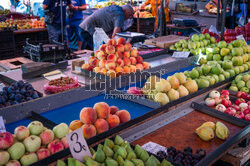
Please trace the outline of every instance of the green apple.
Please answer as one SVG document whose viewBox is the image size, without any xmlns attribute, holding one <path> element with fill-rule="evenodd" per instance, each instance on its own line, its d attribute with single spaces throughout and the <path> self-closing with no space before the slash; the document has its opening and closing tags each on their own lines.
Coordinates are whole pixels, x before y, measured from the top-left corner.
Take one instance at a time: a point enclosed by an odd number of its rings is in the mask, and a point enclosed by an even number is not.
<svg viewBox="0 0 250 166">
<path fill-rule="evenodd" d="M 37 157 L 36 153 L 30 153 L 26 154 L 22 157 L 20 161 L 21 161 L 22 166 L 27 166 L 32 164 L 38 161 L 38 157 Z"/>
<path fill-rule="evenodd" d="M 233 48 L 233 46 L 230 42 L 230 44 L 228 44 L 227 48 L 230 49 L 230 52 Z"/>
<path fill-rule="evenodd" d="M 203 74 L 201 67 L 195 67 L 195 69 L 199 72 L 199 76 L 202 76 Z"/>
<path fill-rule="evenodd" d="M 208 65 L 212 66 L 213 65 L 218 65 L 218 61 L 210 61 L 209 60 Z"/>
<path fill-rule="evenodd" d="M 195 43 L 190 41 L 188 44 L 188 48 L 191 49 L 196 49 L 196 47 Z"/>
<path fill-rule="evenodd" d="M 26 151 L 31 152 L 35 152 L 39 149 L 41 145 L 41 141 L 40 137 L 33 135 L 30 136 L 24 139 L 23 143 L 24 143 L 26 150 Z"/>
<path fill-rule="evenodd" d="M 245 68 L 242 66 L 238 66 L 240 71 L 240 73 L 244 72 Z"/>
<path fill-rule="evenodd" d="M 249 89 L 247 87 L 243 87 L 239 90 L 246 93 L 249 93 Z"/>
<path fill-rule="evenodd" d="M 231 86 L 230 85 L 229 90 L 236 91 L 237 93 L 238 89 L 236 86 Z"/>
<path fill-rule="evenodd" d="M 219 78 L 218 75 L 213 74 L 212 76 L 215 80 L 216 84 L 217 83 L 219 82 Z"/>
<path fill-rule="evenodd" d="M 250 75 L 249 74 L 245 74 L 247 75 L 242 76 L 242 80 L 245 82 L 248 82 L 250 79 Z"/>
<path fill-rule="evenodd" d="M 242 80 L 243 76 L 241 75 L 237 75 L 235 78 L 234 82 L 235 80 L 235 84 L 236 83 Z"/>
<path fill-rule="evenodd" d="M 66 123 L 62 123 L 58 125 L 53 128 L 53 131 L 57 139 L 58 138 L 60 139 L 66 136 L 69 132 L 69 128 L 67 124 Z"/>
<path fill-rule="evenodd" d="M 212 61 L 213 59 L 213 55 L 214 54 L 210 53 L 206 55 L 208 56 L 206 57 L 208 61 Z"/>
<path fill-rule="evenodd" d="M 244 54 L 243 49 L 244 48 L 240 47 L 238 49 L 240 53 L 240 55 L 243 55 Z"/>
<path fill-rule="evenodd" d="M 219 54 L 220 52 L 220 48 L 216 47 L 214 47 L 212 52 L 214 53 L 212 54 Z"/>
<path fill-rule="evenodd" d="M 238 67 L 234 67 L 233 69 L 235 72 L 235 74 L 239 74 L 240 72 L 239 68 Z"/>
<path fill-rule="evenodd" d="M 199 64 L 200 62 L 200 65 L 206 64 L 207 62 L 207 60 L 206 59 L 202 57 L 202 59 L 201 57 Z"/>
<path fill-rule="evenodd" d="M 9 162 L 10 157 L 9 153 L 6 151 L 0 151 L 0 165 L 3 165 L 7 164 L 8 160 Z"/>
<path fill-rule="evenodd" d="M 227 43 L 225 41 L 221 41 L 218 43 L 218 47 L 221 48 L 226 48 L 227 47 Z"/>
<path fill-rule="evenodd" d="M 210 66 L 206 64 L 205 64 L 201 66 L 202 70 L 202 72 L 204 75 L 208 75 L 209 74 L 211 70 L 211 66 Z"/>
<path fill-rule="evenodd" d="M 193 69 L 193 70 L 189 72 L 189 76 L 193 79 L 200 77 L 199 76 L 199 72 L 195 69 Z"/>
<path fill-rule="evenodd" d="M 213 48 L 207 47 L 206 50 L 206 54 L 214 53 L 213 52 Z"/>
<path fill-rule="evenodd" d="M 206 78 L 209 82 L 210 86 L 211 85 L 215 84 L 215 79 L 212 77 L 211 76 L 207 76 Z"/>
<path fill-rule="evenodd" d="M 204 46 L 207 46 L 208 44 L 208 40 L 203 40 Z"/>
<path fill-rule="evenodd" d="M 32 121 L 28 126 L 29 131 L 30 129 L 30 134 L 33 135 L 40 135 L 42 132 L 44 128 L 42 123 L 38 121 Z"/>
<path fill-rule="evenodd" d="M 247 88 L 250 89 L 250 80 L 248 80 L 246 84 Z"/>
<path fill-rule="evenodd" d="M 222 48 L 220 51 L 220 55 L 222 56 L 226 56 L 227 55 L 230 53 L 230 49 L 226 48 Z"/>
<path fill-rule="evenodd" d="M 211 43 L 216 43 L 216 39 L 213 37 L 210 38 Z"/>
<path fill-rule="evenodd" d="M 241 49 L 237 48 L 233 48 L 231 52 L 233 53 L 231 53 L 233 57 L 234 56 L 240 56 L 241 54 Z"/>
<path fill-rule="evenodd" d="M 233 57 L 232 60 L 232 62 L 234 66 L 238 66 L 240 62 L 239 57 Z"/>
<path fill-rule="evenodd" d="M 201 45 L 199 41 L 195 41 L 194 44 L 195 42 L 196 48 L 200 48 Z"/>
<path fill-rule="evenodd" d="M 205 46 L 204 41 L 200 41 L 200 47 L 204 47 Z"/>
<path fill-rule="evenodd" d="M 238 89 L 242 89 L 240 88 L 245 87 L 245 82 L 241 80 L 237 82 L 237 85 Z"/>
<path fill-rule="evenodd" d="M 234 40 L 232 43 L 234 47 L 241 47 L 242 45 L 242 41 L 240 40 Z"/>
<path fill-rule="evenodd" d="M 223 60 L 231 60 L 232 58 L 232 56 L 228 55 L 224 57 Z"/>
<path fill-rule="evenodd" d="M 220 82 L 225 80 L 225 76 L 222 74 L 219 75 L 219 80 Z"/>
<path fill-rule="evenodd" d="M 178 50 L 176 51 L 180 51 L 180 53 L 183 49 L 180 47 L 176 49 Z"/>
<path fill-rule="evenodd" d="M 210 39 L 210 36 L 207 32 L 205 35 L 205 39 Z"/>
<path fill-rule="evenodd" d="M 183 45 L 179 42 L 176 42 L 175 45 L 176 48 L 179 48 Z"/>
<path fill-rule="evenodd" d="M 248 56 L 249 55 L 245 54 L 241 57 L 243 58 L 243 63 L 246 63 L 248 60 Z"/>
<path fill-rule="evenodd" d="M 248 70 L 248 65 L 247 64 L 243 64 L 244 70 L 244 71 Z"/>
<path fill-rule="evenodd" d="M 200 79 L 198 82 L 198 88 L 201 89 L 209 87 L 209 81 L 206 79 Z"/>
<path fill-rule="evenodd" d="M 233 65 L 231 61 L 229 60 L 224 60 L 222 64 L 222 66 L 224 70 L 231 69 L 232 69 Z"/>
<path fill-rule="evenodd" d="M 203 34 L 199 34 L 199 40 L 201 41 L 205 39 L 205 35 Z"/>
<path fill-rule="evenodd" d="M 221 73 L 225 76 L 225 80 L 226 79 L 230 78 L 230 73 L 226 71 L 224 71 Z"/>
<path fill-rule="evenodd" d="M 211 72 L 213 74 L 219 75 L 221 72 L 221 67 L 218 65 L 214 65 L 213 67 L 212 65 Z"/>
<path fill-rule="evenodd" d="M 245 45 L 243 48 L 242 46 L 243 52 L 245 54 L 247 50 Z"/>
<path fill-rule="evenodd" d="M 213 56 L 213 60 L 218 61 L 222 60 L 221 59 L 221 58 L 220 54 L 214 54 Z"/>
<path fill-rule="evenodd" d="M 176 50 L 176 47 L 173 45 L 172 45 L 168 48 L 171 50 Z"/>
<path fill-rule="evenodd" d="M 188 44 L 186 43 L 182 43 L 182 48 L 188 48 Z"/>
<path fill-rule="evenodd" d="M 195 35 L 192 35 L 191 39 L 193 42 L 198 41 L 199 41 L 199 36 L 197 34 L 193 34 Z"/>
<path fill-rule="evenodd" d="M 239 61 L 239 65 L 242 66 L 243 64 L 243 60 L 242 56 L 238 56 Z"/>
<path fill-rule="evenodd" d="M 9 155 L 10 153 L 11 159 L 16 160 L 20 159 L 24 154 L 25 152 L 25 147 L 22 143 L 18 142 L 14 143 L 8 150 Z"/>
<path fill-rule="evenodd" d="M 232 69 L 228 69 L 230 70 L 225 70 L 230 73 L 230 77 L 233 77 L 235 75 L 235 71 Z"/>
</svg>

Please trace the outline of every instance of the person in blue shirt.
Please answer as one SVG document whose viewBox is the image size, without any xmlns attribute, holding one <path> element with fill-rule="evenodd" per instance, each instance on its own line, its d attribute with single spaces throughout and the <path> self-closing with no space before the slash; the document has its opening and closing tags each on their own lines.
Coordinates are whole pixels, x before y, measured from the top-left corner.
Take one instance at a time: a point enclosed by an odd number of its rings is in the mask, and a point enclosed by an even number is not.
<svg viewBox="0 0 250 166">
<path fill-rule="evenodd" d="M 82 46 L 83 39 L 81 38 L 80 33 L 79 25 L 82 21 L 83 19 L 83 15 L 82 11 L 87 9 L 87 4 L 86 6 L 85 0 L 71 0 L 72 5 L 76 8 L 74 11 L 70 10 L 68 10 L 68 16 L 67 21 L 68 27 L 67 29 L 69 42 L 71 47 L 71 43 L 74 43 L 74 38 L 75 40 L 74 36 L 76 37 L 78 50 L 81 50 Z M 73 42 L 70 41 L 72 41 L 73 39 Z"/>
<path fill-rule="evenodd" d="M 60 41 L 63 42 L 67 40 L 66 25 L 66 7 L 68 6 L 70 11 L 71 10 L 73 11 L 77 9 L 77 7 L 74 7 L 71 2 L 71 0 L 44 0 L 43 3 L 43 9 L 45 10 L 49 10 L 53 15 L 53 21 L 49 23 L 48 21 L 46 24 L 48 30 L 49 38 L 50 42 L 55 41 L 57 41 L 58 43 L 60 35 L 62 35 L 63 35 L 63 37 L 64 41 Z M 62 34 L 61 25 L 61 16 L 62 14 L 63 28 L 63 34 Z M 62 1 L 62 12 L 61 14 L 60 5 L 60 1 Z"/>
</svg>

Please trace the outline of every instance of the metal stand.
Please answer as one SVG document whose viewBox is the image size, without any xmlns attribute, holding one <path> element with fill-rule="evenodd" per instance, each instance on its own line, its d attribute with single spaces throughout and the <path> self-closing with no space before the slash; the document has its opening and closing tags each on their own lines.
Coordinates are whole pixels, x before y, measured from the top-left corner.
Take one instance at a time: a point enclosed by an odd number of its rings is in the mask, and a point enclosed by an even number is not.
<svg viewBox="0 0 250 166">
<path fill-rule="evenodd" d="M 221 42 L 224 38 L 224 30 L 226 18 L 226 12 L 227 0 L 224 0 L 223 7 L 222 19 L 221 32 Z"/>
<path fill-rule="evenodd" d="M 64 24 L 63 19 L 63 13 L 62 4 L 62 0 L 60 0 L 60 9 L 61 15 L 60 13 L 61 17 L 61 32 L 62 36 L 61 34 L 62 43 L 64 43 L 64 31 L 63 22 Z"/>
</svg>

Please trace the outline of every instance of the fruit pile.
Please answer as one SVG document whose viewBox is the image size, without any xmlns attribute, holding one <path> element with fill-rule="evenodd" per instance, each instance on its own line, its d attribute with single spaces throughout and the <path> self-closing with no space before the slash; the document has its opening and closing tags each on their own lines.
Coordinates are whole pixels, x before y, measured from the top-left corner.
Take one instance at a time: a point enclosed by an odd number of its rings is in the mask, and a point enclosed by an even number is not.
<svg viewBox="0 0 250 166">
<path fill-rule="evenodd" d="M 40 20 L 26 19 L 19 19 L 15 20 L 11 19 L 8 19 L 4 22 L 0 22 L 0 30 L 6 28 L 11 28 L 16 26 L 14 25 L 17 25 L 17 29 L 32 29 L 45 28 L 44 16 L 43 18 L 42 16 Z"/>
<path fill-rule="evenodd" d="M 210 121 L 211 122 L 206 122 L 201 125 L 201 126 L 196 129 L 196 134 L 204 141 L 209 141 L 213 139 L 215 135 L 214 132 L 215 131 L 217 138 L 221 139 L 222 140 L 226 140 L 228 137 L 230 133 L 229 134 L 229 130 L 226 125 L 225 125 L 221 122 L 217 121 L 215 125 L 215 123 Z"/>
<path fill-rule="evenodd" d="M 238 92 L 236 91 L 241 91 L 247 93 L 249 93 L 250 91 L 250 72 L 246 72 L 248 73 L 244 73 L 236 76 L 235 79 L 236 80 L 233 80 L 230 87 L 228 88 L 233 91 L 234 91 Z"/>
<path fill-rule="evenodd" d="M 186 80 L 186 76 L 182 73 L 177 73 L 173 75 L 168 77 L 167 76 L 167 80 L 160 78 L 156 76 L 152 76 L 148 78 L 145 84 L 142 89 L 138 88 L 134 89 L 134 87 L 131 87 L 127 92 L 127 93 L 132 94 L 143 94 L 147 96 L 147 98 L 156 102 L 161 103 L 161 105 L 164 105 L 171 101 L 176 100 L 181 97 L 187 96 L 188 94 L 196 92 L 198 89 L 197 83 L 193 80 L 189 79 L 190 80 Z"/>
<path fill-rule="evenodd" d="M 132 48 L 131 44 L 129 43 L 125 43 L 125 39 L 124 38 L 120 38 L 116 41 L 115 39 L 110 39 L 107 44 L 103 44 L 100 48 L 100 50 L 95 52 L 95 55 L 89 58 L 88 63 L 82 65 L 82 68 L 86 70 L 91 71 L 105 75 L 107 75 L 112 78 L 113 78 L 120 75 L 127 74 L 140 70 L 148 69 L 150 67 L 148 62 L 143 62 L 143 58 L 142 57 L 138 55 L 138 51 L 136 48 Z"/>
<path fill-rule="evenodd" d="M 2 91 L 0 91 L 0 108 L 6 107 L 12 105 L 13 105 L 27 101 L 33 100 L 34 99 L 39 98 L 37 91 L 35 91 L 32 85 L 28 83 L 25 83 L 21 80 L 14 83 L 7 87 L 7 86 L 2 88 Z"/>
<path fill-rule="evenodd" d="M 206 152 L 204 149 L 200 149 L 195 152 L 197 153 L 193 153 L 193 151 L 191 147 L 189 147 L 189 146 L 184 149 L 184 151 L 177 150 L 175 147 L 171 146 L 167 148 L 167 153 L 164 151 L 158 151 L 157 154 L 159 157 L 164 158 L 168 161 L 172 163 L 173 165 L 180 166 L 184 165 L 187 166 L 189 165 L 192 166 L 196 165 L 200 160 L 206 156 Z"/>
<path fill-rule="evenodd" d="M 10 13 L 11 11 L 7 9 L 3 10 L 0 10 L 0 15 L 5 15 Z"/>
<path fill-rule="evenodd" d="M 135 12 L 133 17 L 136 18 L 138 18 L 138 12 L 139 14 L 139 18 L 153 18 L 154 17 L 150 12 L 146 11 L 143 11 L 139 12 L 141 11 L 137 11 Z"/>
<path fill-rule="evenodd" d="M 149 154 L 146 150 L 142 149 L 139 145 L 136 145 L 133 149 L 130 144 L 126 141 L 124 141 L 121 137 L 117 135 L 114 141 L 110 140 L 111 139 L 106 139 L 103 145 L 99 143 L 96 152 L 95 150 L 91 148 L 90 150 L 92 154 L 92 158 L 91 158 L 87 156 L 84 157 L 84 164 L 88 166 L 99 166 L 103 165 L 110 166 L 144 166 L 142 165 L 149 166 L 157 166 L 155 165 L 167 166 L 172 165 L 165 159 L 161 162 L 154 156 Z M 63 166 L 67 165 L 64 161 L 60 160 L 59 159 L 57 165 L 63 165 Z M 75 161 L 71 159 L 67 161 L 69 166 L 69 161 Z"/>
<path fill-rule="evenodd" d="M 244 120 L 250 121 L 250 103 L 249 101 L 247 102 L 243 99 L 249 97 L 246 93 L 242 92 L 238 92 L 237 95 L 238 99 L 236 100 L 234 104 L 232 104 L 232 103 L 229 96 L 229 91 L 227 90 L 222 90 L 221 93 L 215 90 L 214 90 L 209 93 L 209 97 L 205 99 L 205 104 L 210 107 L 215 107 L 216 110 L 220 111 L 225 113 L 236 117 L 242 119 L 246 119 Z"/>
<path fill-rule="evenodd" d="M 20 163 L 23 165 L 29 165 L 43 159 L 68 147 L 68 143 L 65 136 L 68 134 L 69 130 L 68 126 L 64 122 L 58 125 L 53 128 L 53 131 L 48 129 L 44 127 L 42 123 L 38 121 L 32 121 L 27 127 L 23 126 L 20 126 L 16 128 L 13 135 L 8 132 L 0 133 L 0 165 L 20 165 Z"/>
<path fill-rule="evenodd" d="M 118 107 L 114 106 L 108 107 L 110 106 L 106 103 L 104 102 L 100 102 L 95 104 L 93 108 L 89 107 L 85 107 L 81 110 L 80 115 L 80 120 L 75 120 L 71 122 L 69 128 L 73 131 L 79 128 L 82 128 L 83 134 L 86 139 L 90 138 L 96 135 L 104 132 L 117 126 L 121 123 L 128 122 L 131 118 L 130 114 L 128 111 L 124 110 L 119 110 Z"/>
<path fill-rule="evenodd" d="M 208 34 L 202 35 L 204 34 L 198 34 L 200 35 L 195 34 L 193 35 L 192 35 L 190 40 L 180 40 L 180 41 L 175 43 L 175 45 L 171 45 L 169 48 L 171 49 L 169 50 L 174 50 L 178 51 L 189 52 L 193 54 L 194 55 L 196 55 L 207 52 L 206 51 L 206 48 L 215 47 L 216 45 L 216 39 L 214 37 L 210 37 L 210 35 Z"/>
</svg>

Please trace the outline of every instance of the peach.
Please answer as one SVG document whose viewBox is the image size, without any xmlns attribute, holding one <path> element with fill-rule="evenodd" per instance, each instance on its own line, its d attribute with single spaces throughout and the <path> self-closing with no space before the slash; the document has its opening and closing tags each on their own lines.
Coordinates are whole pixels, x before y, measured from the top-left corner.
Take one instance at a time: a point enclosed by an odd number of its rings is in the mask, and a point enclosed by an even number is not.
<svg viewBox="0 0 250 166">
<path fill-rule="evenodd" d="M 132 65 L 130 65 L 130 71 L 132 72 L 136 72 L 136 66 Z"/>
<path fill-rule="evenodd" d="M 116 62 L 117 58 L 115 54 L 110 54 L 107 56 L 107 60 L 110 61 Z"/>
<path fill-rule="evenodd" d="M 67 141 L 66 137 L 63 137 L 61 140 L 61 141 L 63 144 L 65 149 L 69 147 L 68 141 Z"/>
<path fill-rule="evenodd" d="M 101 51 L 99 50 L 95 52 L 94 55 L 97 56 L 97 54 Z"/>
<path fill-rule="evenodd" d="M 138 56 L 136 57 L 137 63 L 142 63 L 143 62 L 143 58 L 140 56 Z"/>
<path fill-rule="evenodd" d="M 138 70 L 142 71 L 144 68 L 142 64 L 136 64 L 136 70 Z"/>
<path fill-rule="evenodd" d="M 132 65 L 136 65 L 137 61 L 135 57 L 130 57 L 130 60 Z"/>
<path fill-rule="evenodd" d="M 69 130 L 70 129 L 73 131 L 80 128 L 83 124 L 80 120 L 75 120 L 71 122 L 69 126 Z"/>
<path fill-rule="evenodd" d="M 97 58 L 93 56 L 91 56 L 88 60 L 88 62 L 91 66 L 92 61 L 96 60 Z"/>
<path fill-rule="evenodd" d="M 119 125 L 120 124 L 120 120 L 118 116 L 116 115 L 109 115 L 109 117 L 107 119 L 108 125 L 109 123 L 109 128 L 111 129 Z"/>
<path fill-rule="evenodd" d="M 87 69 L 91 66 L 90 65 L 86 63 L 87 64 L 83 64 L 81 67 L 82 69 L 87 70 L 89 70 Z"/>
<path fill-rule="evenodd" d="M 131 57 L 137 57 L 139 54 L 137 49 L 132 49 L 130 52 Z"/>
<path fill-rule="evenodd" d="M 122 58 L 123 57 L 123 53 L 119 52 L 116 52 L 117 59 L 118 58 Z"/>
<path fill-rule="evenodd" d="M 123 44 L 124 45 L 126 41 L 125 40 L 124 38 L 118 38 L 117 43 L 119 44 Z"/>
<path fill-rule="evenodd" d="M 108 45 L 106 48 L 106 53 L 109 54 L 114 54 L 115 52 L 115 47 L 111 45 Z"/>
<path fill-rule="evenodd" d="M 108 60 L 101 60 L 99 63 L 99 67 L 102 68 L 104 68 L 107 61 Z"/>
<path fill-rule="evenodd" d="M 89 107 L 85 107 L 81 110 L 80 115 L 80 119 L 82 123 L 87 124 L 92 124 L 96 121 L 97 117 L 97 114 L 95 109 Z"/>
<path fill-rule="evenodd" d="M 124 72 L 125 74 L 129 74 L 131 71 L 130 72 L 130 67 L 129 66 L 125 66 L 124 68 Z"/>
<path fill-rule="evenodd" d="M 130 43 L 126 43 L 124 46 L 125 51 L 130 51 L 132 49 L 132 45 Z"/>
<path fill-rule="evenodd" d="M 107 74 L 107 69 L 106 68 L 102 68 L 100 72 L 100 74 L 105 75 Z"/>
<path fill-rule="evenodd" d="M 56 139 L 55 140 L 50 143 L 49 142 L 48 149 L 50 150 L 51 154 L 54 154 L 62 150 L 64 150 L 64 148 L 63 144 L 60 140 Z"/>
<path fill-rule="evenodd" d="M 53 141 L 55 136 L 54 137 L 54 132 L 51 130 L 48 129 L 44 131 L 40 134 L 40 138 L 43 145 L 46 145 Z"/>
<path fill-rule="evenodd" d="M 117 106 L 111 106 L 110 109 L 110 114 L 114 115 L 114 113 L 115 115 L 117 111 L 118 113 L 119 109 Z"/>
<path fill-rule="evenodd" d="M 105 53 L 107 45 L 108 44 L 104 44 L 100 46 L 99 50 Z"/>
<path fill-rule="evenodd" d="M 100 63 L 99 59 L 94 59 L 96 60 L 91 61 L 90 65 L 94 68 L 94 67 L 98 67 L 99 65 L 99 61 Z"/>
<path fill-rule="evenodd" d="M 131 118 L 130 113 L 126 110 L 121 110 L 116 113 L 116 114 L 119 118 L 121 123 L 123 123 L 129 121 Z"/>
<path fill-rule="evenodd" d="M 99 102 L 95 104 L 93 108 L 94 108 L 95 111 L 96 109 L 97 117 L 99 118 L 103 118 L 103 119 L 107 118 L 110 113 L 110 109 L 108 104 L 104 102 Z"/>
<path fill-rule="evenodd" d="M 120 58 L 118 58 L 116 62 L 117 66 L 123 67 L 124 65 L 124 61 Z"/>
<path fill-rule="evenodd" d="M 116 46 L 117 44 L 116 40 L 115 39 L 112 39 L 108 40 L 108 45 L 111 45 Z"/>
<path fill-rule="evenodd" d="M 142 64 L 144 69 L 149 69 L 150 67 L 149 63 L 147 62 L 143 62 Z"/>
<path fill-rule="evenodd" d="M 99 67 L 95 67 L 93 70 L 93 72 L 98 73 L 100 72 L 101 68 Z"/>
<path fill-rule="evenodd" d="M 117 76 L 124 74 L 123 73 L 123 68 L 119 66 L 117 66 L 115 70 Z"/>
<path fill-rule="evenodd" d="M 98 119 L 95 123 L 94 125 L 96 128 L 98 134 L 102 133 L 109 130 L 109 125 L 107 121 L 103 119 Z"/>
<path fill-rule="evenodd" d="M 116 51 L 119 52 L 124 52 L 124 45 L 120 44 L 119 43 L 116 47 Z"/>
<path fill-rule="evenodd" d="M 130 66 L 131 64 L 131 62 L 129 58 L 123 58 L 124 64 L 126 66 Z"/>
<path fill-rule="evenodd" d="M 107 63 L 105 65 L 106 69 L 109 70 L 113 70 L 117 67 L 116 66 L 115 62 L 111 61 L 107 61 Z"/>
<path fill-rule="evenodd" d="M 98 55 L 97 53 L 97 58 L 100 60 L 105 60 L 107 56 L 106 55 L 103 51 L 99 51 Z"/>
<path fill-rule="evenodd" d="M 84 124 L 82 127 L 83 134 L 85 139 L 91 138 L 92 137 L 96 135 L 96 127 L 95 129 L 94 125 L 90 124 Z"/>
<path fill-rule="evenodd" d="M 49 156 L 50 156 L 50 150 L 46 148 L 42 147 L 39 149 L 38 150 L 36 153 L 39 160 L 41 160 Z"/>
<path fill-rule="evenodd" d="M 107 76 L 109 76 L 111 78 L 115 78 L 116 77 L 116 73 L 115 70 L 110 70 L 107 72 Z"/>
<path fill-rule="evenodd" d="M 130 56 L 130 52 L 129 51 L 125 51 L 124 53 L 123 51 L 123 58 L 129 58 Z"/>
</svg>

